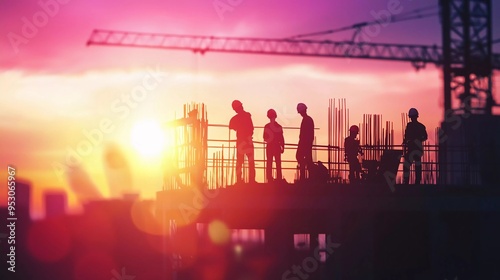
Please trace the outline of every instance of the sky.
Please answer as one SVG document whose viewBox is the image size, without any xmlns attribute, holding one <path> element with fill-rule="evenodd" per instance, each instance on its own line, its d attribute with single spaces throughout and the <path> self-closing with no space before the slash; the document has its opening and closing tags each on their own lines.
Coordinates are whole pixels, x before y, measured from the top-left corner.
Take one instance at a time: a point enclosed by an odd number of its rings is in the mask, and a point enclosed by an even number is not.
<svg viewBox="0 0 500 280">
<path fill-rule="evenodd" d="M 154 198 L 155 192 L 161 189 L 161 158 L 144 155 L 134 144 L 131 134 L 140 123 L 165 123 L 182 114 L 182 105 L 193 101 L 207 104 L 209 124 L 226 124 L 234 113 L 230 106 L 232 100 L 239 99 L 251 114 L 256 125 L 262 126 L 267 123 L 266 112 L 271 107 L 277 111 L 279 121 L 285 126 L 299 126 L 301 119 L 294 109 L 298 102 L 306 103 L 317 127 L 318 144 L 326 144 L 327 104 L 329 98 L 346 98 L 352 123 L 360 122 L 363 114 L 383 114 L 384 120 L 393 121 L 397 129 L 400 125 L 400 115 L 411 107 L 417 107 L 433 141 L 432 132 L 442 119 L 442 82 L 440 69 L 430 64 L 417 72 L 409 63 L 368 60 L 311 58 L 208 53 L 203 56 L 184 51 L 94 46 L 85 45 L 93 29 L 103 29 L 197 35 L 278 38 L 341 27 L 364 21 L 370 21 L 393 4 L 403 13 L 438 4 L 436 0 L 371 0 L 339 1 L 259 0 L 175 1 L 171 0 L 119 1 L 48 0 L 32 1 L 21 0 L 1 2 L 0 49 L 0 136 L 0 157 L 3 170 L 9 165 L 16 166 L 16 176 L 32 181 L 33 189 L 34 216 L 40 215 L 42 207 L 42 193 L 51 190 L 68 191 L 71 207 L 76 207 L 83 198 L 77 186 L 84 185 L 93 190 L 91 195 L 109 197 L 118 195 L 120 189 L 138 192 L 145 198 Z M 441 45 L 439 17 L 384 25 L 376 36 L 369 37 L 373 42 Z M 343 32 L 323 37 L 333 40 L 345 40 L 352 38 L 352 32 Z M 493 38 L 500 38 L 499 17 L 493 16 Z M 285 135 L 287 143 L 297 143 L 298 131 L 290 131 Z M 131 95 L 140 87 L 147 88 L 138 99 Z M 227 130 L 220 131 L 213 130 L 214 137 L 227 137 Z M 500 5 L 493 0 L 493 15 L 499 15 Z M 67 169 L 68 164 L 76 160 L 81 164 L 79 168 Z M 262 131 L 256 131 L 254 139 L 260 141 Z M 123 167 L 120 171 L 112 170 L 113 163 Z M 2 182 L 6 182 L 5 172 L 1 171 Z M 6 194 L 2 191 L 0 198 L 5 202 Z M 493 50 L 500 52 L 497 44 Z"/>
</svg>

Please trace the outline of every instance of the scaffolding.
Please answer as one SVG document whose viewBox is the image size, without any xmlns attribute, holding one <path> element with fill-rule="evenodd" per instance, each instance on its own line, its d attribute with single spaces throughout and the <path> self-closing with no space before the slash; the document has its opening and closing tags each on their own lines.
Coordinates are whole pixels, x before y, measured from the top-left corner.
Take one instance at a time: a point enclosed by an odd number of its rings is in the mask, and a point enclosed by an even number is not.
<svg viewBox="0 0 500 280">
<path fill-rule="evenodd" d="M 183 105 L 183 117 L 170 122 L 166 126 L 167 134 L 172 140 L 173 144 L 166 152 L 164 156 L 163 165 L 164 174 L 163 179 L 163 190 L 178 189 L 188 187 L 192 187 L 203 188 L 207 186 L 206 178 L 207 170 L 207 143 L 208 121 L 206 108 L 204 104 L 200 104 L 193 103 Z"/>
<path fill-rule="evenodd" d="M 182 118 L 167 123 L 167 130 L 174 143 L 165 154 L 164 161 L 164 190 L 192 187 L 213 189 L 218 188 L 224 188 L 235 184 L 236 140 L 231 138 L 231 132 L 226 124 L 209 124 L 206 105 L 193 103 L 184 105 Z M 328 169 L 329 175 L 329 183 L 348 184 L 348 163 L 344 161 L 344 150 L 343 143 L 351 124 L 346 99 L 330 99 L 328 109 L 327 145 L 313 144 L 313 157 L 315 161 L 322 161 Z M 375 164 L 380 162 L 385 151 L 402 151 L 404 146 L 395 144 L 395 132 L 393 122 L 383 120 L 382 115 L 376 115 L 364 114 L 361 123 L 356 123 L 360 128 L 359 140 L 365 154 L 360 158 L 365 176 Z M 426 141 L 423 146 L 424 150 L 422 158 L 422 184 L 436 184 L 438 180 L 439 165 L 438 158 L 439 146 Z M 258 181 L 266 181 L 265 142 L 257 141 L 256 135 L 262 135 L 263 126 L 255 126 L 254 139 L 254 153 Z M 282 159 L 282 169 L 288 180 L 297 180 L 297 163 L 294 156 L 297 144 L 285 139 L 285 155 Z M 227 135 L 227 139 L 212 139 L 207 136 L 209 127 L 213 131 L 219 130 L 216 135 Z M 396 183 L 402 183 L 402 164 L 404 159 L 402 158 L 395 178 Z M 406 114 L 401 113 L 401 132 L 404 133 L 404 129 L 409 120 Z M 245 160 L 243 167 L 244 181 L 248 176 L 248 167 Z M 410 183 L 414 181 L 414 164 L 410 171 Z M 283 127 L 284 131 L 291 130 L 298 131 L 300 127 Z M 439 129 L 435 128 L 435 139 L 438 139 Z M 462 164 L 455 164 L 461 168 Z"/>
</svg>

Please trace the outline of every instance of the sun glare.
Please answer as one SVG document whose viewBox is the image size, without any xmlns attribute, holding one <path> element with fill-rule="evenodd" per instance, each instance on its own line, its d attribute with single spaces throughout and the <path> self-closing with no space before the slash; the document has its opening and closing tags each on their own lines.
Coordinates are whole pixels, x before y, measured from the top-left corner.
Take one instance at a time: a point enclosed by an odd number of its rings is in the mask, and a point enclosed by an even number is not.
<svg viewBox="0 0 500 280">
<path fill-rule="evenodd" d="M 149 157 L 152 156 L 160 155 L 165 147 L 165 135 L 159 123 L 152 121 L 142 121 L 136 123 L 133 127 L 131 131 L 131 142 L 133 147 L 138 151 L 140 155 Z"/>
</svg>

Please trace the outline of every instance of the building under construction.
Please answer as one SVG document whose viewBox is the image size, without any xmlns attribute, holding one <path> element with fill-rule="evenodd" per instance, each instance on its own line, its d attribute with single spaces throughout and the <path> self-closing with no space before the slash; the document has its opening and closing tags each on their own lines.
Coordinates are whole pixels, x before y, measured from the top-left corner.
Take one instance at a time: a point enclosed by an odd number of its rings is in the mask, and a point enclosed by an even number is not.
<svg viewBox="0 0 500 280">
<path fill-rule="evenodd" d="M 411 62 L 416 68 L 430 62 L 442 67 L 444 91 L 444 115 L 442 125 L 434 130 L 436 142 L 424 144 L 423 169 L 423 185 L 401 185 L 401 146 L 394 142 L 394 122 L 383 120 L 381 115 L 365 115 L 360 125 L 361 145 L 365 152 L 363 164 L 365 180 L 357 185 L 349 184 L 342 142 L 350 124 L 346 100 L 330 100 L 328 108 L 328 143 L 315 143 L 314 160 L 322 159 L 328 168 L 330 178 L 325 182 L 309 181 L 305 184 L 285 183 L 263 183 L 234 185 L 235 147 L 230 133 L 227 139 L 208 139 L 208 129 L 229 129 L 223 125 L 209 124 L 207 109 L 202 105 L 194 104 L 185 106 L 183 118 L 172 122 L 168 127 L 178 141 L 167 157 L 163 190 L 157 193 L 157 213 L 163 221 L 164 236 L 196 247 L 206 239 L 238 254 L 212 255 L 210 259 L 196 258 L 194 251 L 181 249 L 173 255 L 179 279 L 195 279 L 188 271 L 224 264 L 219 279 L 500 279 L 500 269 L 492 264 L 499 261 L 500 211 L 500 117 L 493 114 L 496 103 L 492 90 L 493 71 L 500 68 L 500 55 L 493 53 L 491 0 L 439 0 L 442 31 L 442 47 L 426 46 L 309 40 L 299 36 L 289 39 L 268 39 L 154 34 L 95 30 L 88 44 L 181 49 L 204 53 L 213 51 L 260 54 L 377 59 Z M 264 173 L 264 143 L 255 140 L 256 165 Z M 295 159 L 283 159 L 284 170 L 296 170 Z M 244 264 L 253 267 L 248 274 L 230 274 Z M 286 143 L 286 149 L 296 149 L 295 143 Z M 407 121 L 404 113 L 400 122 L 403 128 Z"/>
<path fill-rule="evenodd" d="M 293 181 L 282 183 L 235 184 L 235 144 L 228 131 L 228 139 L 208 139 L 208 129 L 229 130 L 226 125 L 209 125 L 205 105 L 186 105 L 183 118 L 170 123 L 169 128 L 176 139 L 181 139 L 169 153 L 164 188 L 157 196 L 157 213 L 165 223 L 166 236 L 192 236 L 191 242 L 197 244 L 209 235 L 209 229 L 214 222 L 223 224 L 223 230 L 231 231 L 231 238 L 225 246 L 248 246 L 272 252 L 276 259 L 269 279 L 276 279 L 296 261 L 314 255 L 314 250 L 319 247 L 323 257 L 317 261 L 317 268 L 309 279 L 382 279 L 392 272 L 398 277 L 422 273 L 424 279 L 440 273 L 444 275 L 454 269 L 459 269 L 456 258 L 468 264 L 469 269 L 456 275 L 475 275 L 477 267 L 486 277 L 495 273 L 482 259 L 496 255 L 492 241 L 481 242 L 484 235 L 500 234 L 500 224 L 491 222 L 500 217 L 498 180 L 494 171 L 500 167 L 491 157 L 482 162 L 476 158 L 496 151 L 494 142 L 482 144 L 473 141 L 487 133 L 483 126 L 473 124 L 485 118 L 494 121 L 497 117 L 478 115 L 463 120 L 464 129 L 451 130 L 454 134 L 443 134 L 444 127 L 435 129 L 436 139 L 447 136 L 445 151 L 442 143 L 423 145 L 423 185 L 401 185 L 402 146 L 394 143 L 394 124 L 383 120 L 381 115 L 365 115 L 359 125 L 362 132 L 360 142 L 365 152 L 363 163 L 364 179 L 356 185 L 347 180 L 348 167 L 344 159 L 343 139 L 349 126 L 348 110 L 345 100 L 329 100 L 328 145 L 317 143 L 314 147 L 314 159 L 324 158 L 329 171 L 329 181 L 320 183 L 312 178 L 305 184 Z M 255 154 L 257 173 L 265 174 L 264 142 L 255 141 Z M 397 165 L 391 169 L 384 166 L 384 156 L 392 154 L 397 157 Z M 296 172 L 296 160 L 283 159 L 283 168 Z M 408 118 L 402 113 L 401 126 L 405 126 Z M 335 244 L 335 249 L 330 252 L 325 244 Z M 178 256 L 179 268 L 182 272 L 182 256 Z M 287 149 L 296 149 L 296 145 L 286 143 Z M 452 268 L 442 268 L 447 261 Z M 464 133 L 475 130 L 479 133 Z M 242 233 L 246 238 L 238 238 Z"/>
</svg>

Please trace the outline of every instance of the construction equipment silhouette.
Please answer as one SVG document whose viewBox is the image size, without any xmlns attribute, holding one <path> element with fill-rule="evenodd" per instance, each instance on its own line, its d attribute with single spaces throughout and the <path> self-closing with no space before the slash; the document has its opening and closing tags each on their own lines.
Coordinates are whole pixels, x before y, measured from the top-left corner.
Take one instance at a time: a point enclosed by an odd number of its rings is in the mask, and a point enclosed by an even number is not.
<svg viewBox="0 0 500 280">
<path fill-rule="evenodd" d="M 435 12 L 438 6 L 425 7 L 391 18 L 391 22 L 414 20 L 439 14 L 442 29 L 442 47 L 435 46 L 404 44 L 391 44 L 364 42 L 356 42 L 360 31 L 367 26 L 381 23 L 380 20 L 363 22 L 335 29 L 292 36 L 282 39 L 202 36 L 164 34 L 103 30 L 94 30 L 86 45 L 122 46 L 194 51 L 195 53 L 218 52 L 340 58 L 372 59 L 411 62 L 418 70 L 430 62 L 442 68 L 444 90 L 443 95 L 444 104 L 443 123 L 439 135 L 454 135 L 450 141 L 439 142 L 440 170 L 440 179 L 444 184 L 456 182 L 455 178 L 468 182 L 477 176 L 478 171 L 469 167 L 477 164 L 473 162 L 462 163 L 466 171 L 453 171 L 453 164 L 447 161 L 457 158 L 470 158 L 467 151 L 457 147 L 469 145 L 471 141 L 478 144 L 500 138 L 490 129 L 486 135 L 481 131 L 481 137 L 468 140 L 458 140 L 471 135 L 464 130 L 466 126 L 476 127 L 475 123 L 500 123 L 494 118 L 484 119 L 480 117 L 467 118 L 466 123 L 457 129 L 449 123 L 456 117 L 475 115 L 492 116 L 494 107 L 498 106 L 493 97 L 493 70 L 500 70 L 500 54 L 492 53 L 492 45 L 500 40 L 492 40 L 492 7 L 491 0 L 439 0 L 439 13 Z M 348 30 L 355 30 L 352 41 L 311 40 L 302 38 L 329 34 Z M 492 147 L 500 143 L 491 142 Z M 468 174 L 461 178 L 464 172 Z"/>
</svg>

